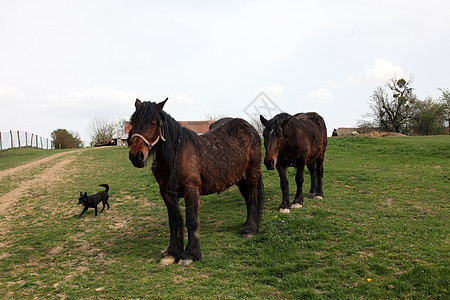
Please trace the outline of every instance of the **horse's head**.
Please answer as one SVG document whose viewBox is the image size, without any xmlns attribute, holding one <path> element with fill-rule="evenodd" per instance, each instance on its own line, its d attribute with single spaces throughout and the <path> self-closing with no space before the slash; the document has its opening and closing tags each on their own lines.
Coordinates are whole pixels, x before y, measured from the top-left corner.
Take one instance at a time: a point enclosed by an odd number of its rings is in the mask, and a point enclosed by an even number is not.
<svg viewBox="0 0 450 300">
<path fill-rule="evenodd" d="M 283 142 L 283 131 L 282 127 L 283 123 L 286 119 L 290 117 L 288 114 L 283 113 L 276 116 L 270 120 L 265 119 L 264 116 L 260 115 L 261 122 L 265 128 L 263 132 L 265 151 L 266 151 L 264 161 L 265 166 L 269 170 L 273 170 L 276 165 L 279 151 L 281 146 Z"/>
<path fill-rule="evenodd" d="M 132 127 L 129 133 L 128 142 L 130 149 L 129 154 L 129 158 L 135 167 L 141 168 L 144 167 L 146 162 L 153 147 L 159 142 L 164 139 L 162 132 L 163 133 L 161 113 L 164 105 L 168 99 L 167 97 L 165 100 L 159 103 L 151 102 L 142 102 L 137 98 L 135 104 L 136 110 L 131 117 L 131 125 Z"/>
</svg>

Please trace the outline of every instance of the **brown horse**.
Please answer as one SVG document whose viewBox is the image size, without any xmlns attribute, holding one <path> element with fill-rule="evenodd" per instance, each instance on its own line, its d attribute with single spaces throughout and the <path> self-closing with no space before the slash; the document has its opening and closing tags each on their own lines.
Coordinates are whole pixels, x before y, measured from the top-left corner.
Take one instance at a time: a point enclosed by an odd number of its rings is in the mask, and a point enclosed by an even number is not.
<svg viewBox="0 0 450 300">
<path fill-rule="evenodd" d="M 200 259 L 201 255 L 199 239 L 199 215 L 200 195 L 204 195 L 223 191 L 233 185 L 237 185 L 245 200 L 247 208 L 247 219 L 244 226 L 244 237 L 249 237 L 258 232 L 262 213 L 263 197 L 263 186 L 260 166 L 261 162 L 261 143 L 257 132 L 249 123 L 241 119 L 233 119 L 220 125 L 200 136 L 188 129 L 184 128 L 162 109 L 168 99 L 160 103 L 148 102 L 142 102 L 137 99 L 135 104 L 136 110 L 131 117 L 132 128 L 129 134 L 129 157 L 134 166 L 140 168 L 144 167 L 148 158 L 153 157 L 152 171 L 160 187 L 160 193 L 168 210 L 170 233 L 170 243 L 160 263 L 164 265 L 169 265 L 177 262 L 184 266 Z M 183 221 L 179 204 L 179 198 L 184 198 L 186 210 L 186 225 L 188 233 L 187 249 L 183 249 Z"/>
<path fill-rule="evenodd" d="M 327 133 L 325 123 L 322 117 L 316 113 L 300 113 L 293 116 L 286 113 L 280 113 L 270 120 L 265 119 L 261 114 L 260 119 L 265 128 L 263 133 L 266 152 L 264 163 L 268 170 L 272 170 L 276 167 L 280 177 L 280 184 L 282 192 L 282 201 L 280 207 L 280 212 L 289 213 L 291 208 L 303 207 L 303 196 L 302 187 L 304 179 L 303 173 L 305 164 L 310 172 L 311 180 L 311 188 L 309 192 L 309 196 L 316 199 L 323 199 L 323 193 L 322 181 L 323 175 L 323 164 L 327 143 Z M 295 178 L 297 186 L 297 191 L 291 207 L 289 200 L 289 185 L 286 174 L 286 169 L 291 166 L 296 167 L 297 171 Z"/>
</svg>

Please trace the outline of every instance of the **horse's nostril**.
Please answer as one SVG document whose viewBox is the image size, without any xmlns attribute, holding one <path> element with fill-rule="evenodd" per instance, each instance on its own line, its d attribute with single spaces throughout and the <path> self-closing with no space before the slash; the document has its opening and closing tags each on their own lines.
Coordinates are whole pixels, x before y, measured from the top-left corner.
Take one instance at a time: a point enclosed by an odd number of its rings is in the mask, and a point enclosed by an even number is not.
<svg viewBox="0 0 450 300">
<path fill-rule="evenodd" d="M 132 163 L 135 167 L 141 168 L 145 166 L 145 156 L 143 152 L 141 151 L 138 152 L 134 155 L 130 150 L 129 154 L 129 158 Z"/>
</svg>

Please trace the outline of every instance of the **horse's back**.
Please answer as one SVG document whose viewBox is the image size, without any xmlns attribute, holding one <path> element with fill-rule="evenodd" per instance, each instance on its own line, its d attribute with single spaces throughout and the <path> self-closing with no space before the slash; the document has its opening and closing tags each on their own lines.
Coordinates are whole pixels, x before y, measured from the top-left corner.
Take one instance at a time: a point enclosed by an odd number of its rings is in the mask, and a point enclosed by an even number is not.
<svg viewBox="0 0 450 300">
<path fill-rule="evenodd" d="M 261 156 L 261 141 L 257 132 L 247 121 L 237 118 L 225 121 L 199 137 L 200 146 L 199 149 L 202 179 L 202 194 L 207 194 L 211 192 L 219 192 L 224 190 L 230 186 L 236 184 L 248 170 L 251 167 L 256 168 L 260 166 Z"/>
<path fill-rule="evenodd" d="M 304 153 L 309 153 L 310 158 L 314 160 L 319 156 L 323 157 L 327 146 L 327 134 L 325 122 L 321 116 L 314 112 L 310 112 L 306 113 L 299 113 L 291 117 L 286 124 L 285 129 L 291 148 L 295 148 Z"/>
<path fill-rule="evenodd" d="M 256 130 L 253 126 L 243 119 L 239 118 L 223 118 L 210 125 L 210 130 L 200 136 L 208 140 L 214 140 L 218 138 L 224 138 L 226 137 L 232 139 L 241 138 L 245 138 L 258 139 L 259 141 L 259 136 Z"/>
</svg>

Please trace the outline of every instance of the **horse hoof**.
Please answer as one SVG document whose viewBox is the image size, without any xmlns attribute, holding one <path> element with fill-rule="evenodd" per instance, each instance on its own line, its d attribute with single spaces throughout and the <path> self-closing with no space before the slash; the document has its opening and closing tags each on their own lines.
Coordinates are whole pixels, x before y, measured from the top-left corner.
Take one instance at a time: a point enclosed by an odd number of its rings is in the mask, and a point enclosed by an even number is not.
<svg viewBox="0 0 450 300">
<path fill-rule="evenodd" d="M 249 239 L 250 238 L 254 235 L 253 234 L 247 233 L 248 234 L 243 234 L 243 238 L 245 239 Z"/>
<path fill-rule="evenodd" d="M 179 261 L 178 264 L 179 266 L 183 266 L 184 267 L 189 265 L 194 262 L 193 261 L 192 259 L 183 259 Z"/>
<path fill-rule="evenodd" d="M 280 208 L 279 211 L 281 213 L 287 213 L 285 214 L 290 213 L 290 209 L 284 208 Z"/>
<path fill-rule="evenodd" d="M 308 196 L 311 200 L 312 199 L 315 197 L 315 193 L 309 193 Z"/>
<path fill-rule="evenodd" d="M 315 195 L 317 196 L 314 196 L 314 200 L 323 200 L 323 197 L 319 195 Z"/>
<path fill-rule="evenodd" d="M 295 203 L 291 205 L 291 208 L 295 209 L 300 208 L 304 207 L 302 206 L 304 205 L 297 203 Z"/>
<path fill-rule="evenodd" d="M 161 259 L 159 263 L 160 263 L 160 265 L 164 266 L 168 266 L 174 264 L 176 260 L 175 259 L 173 256 L 166 256 Z"/>
</svg>

